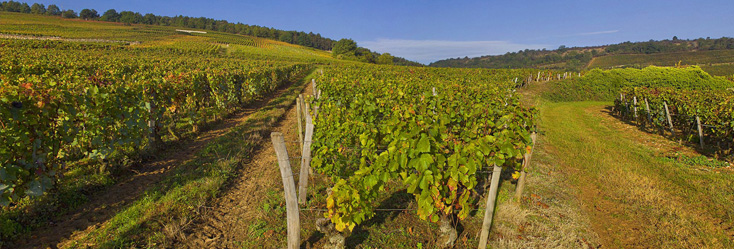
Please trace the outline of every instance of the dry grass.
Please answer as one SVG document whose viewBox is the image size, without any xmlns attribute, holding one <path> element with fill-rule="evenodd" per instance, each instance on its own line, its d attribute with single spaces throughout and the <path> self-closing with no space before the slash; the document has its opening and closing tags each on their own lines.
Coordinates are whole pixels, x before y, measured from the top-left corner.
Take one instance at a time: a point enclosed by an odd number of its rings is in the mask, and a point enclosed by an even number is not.
<svg viewBox="0 0 734 249">
<path fill-rule="evenodd" d="M 726 228 L 731 222 L 732 207 L 731 200 L 724 197 L 731 194 L 730 184 L 733 177 L 729 174 L 724 174 L 684 167 L 660 158 L 654 150 L 674 145 L 660 141 L 656 141 L 657 147 L 653 150 L 638 142 L 644 136 L 646 140 L 660 140 L 654 136 L 634 129 L 627 129 L 626 125 L 604 114 L 604 103 L 561 103 L 545 105 L 541 111 L 546 136 L 542 136 L 541 140 L 553 145 L 543 147 L 550 157 L 545 158 L 549 175 L 557 175 L 552 178 L 539 177 L 540 181 L 528 186 L 541 185 L 538 196 L 546 197 L 552 195 L 565 203 L 574 204 L 569 199 L 577 198 L 583 215 L 589 217 L 591 226 L 604 247 L 635 248 L 732 248 L 732 237 L 727 235 Z M 564 195 L 563 190 L 543 189 L 544 185 L 561 189 L 571 187 L 575 192 L 571 195 Z M 546 222 L 559 225 L 551 229 L 564 230 L 562 220 L 554 221 L 552 214 Z M 718 192 L 712 191 L 709 185 L 717 185 Z M 578 212 L 560 212 L 564 215 L 573 215 Z M 545 170 L 539 166 L 541 174 Z"/>
</svg>

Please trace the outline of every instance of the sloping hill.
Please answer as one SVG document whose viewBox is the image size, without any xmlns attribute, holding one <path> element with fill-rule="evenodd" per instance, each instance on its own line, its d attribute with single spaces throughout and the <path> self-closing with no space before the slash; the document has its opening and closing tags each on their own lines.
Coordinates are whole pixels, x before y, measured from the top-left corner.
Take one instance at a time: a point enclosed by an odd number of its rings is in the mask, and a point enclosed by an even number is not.
<svg viewBox="0 0 734 249">
<path fill-rule="evenodd" d="M 734 39 L 723 37 L 718 39 L 676 40 L 670 40 L 639 42 L 627 42 L 609 45 L 589 47 L 575 47 L 569 48 L 562 46 L 555 50 L 526 50 L 491 56 L 484 56 L 473 58 L 460 58 L 440 60 L 430 64 L 430 66 L 439 67 L 497 68 L 532 68 L 566 70 L 577 71 L 595 68 L 607 69 L 625 67 L 640 68 L 653 65 L 658 66 L 693 65 L 699 66 L 710 74 L 718 76 L 731 76 L 734 72 Z"/>
<path fill-rule="evenodd" d="M 593 58 L 586 68 L 600 68 L 605 69 L 623 67 L 644 67 L 653 65 L 656 66 L 675 66 L 676 64 L 687 65 L 697 65 L 710 74 L 718 76 L 729 76 L 734 74 L 734 50 L 711 50 L 707 51 L 693 51 L 653 54 L 630 54 L 608 55 Z"/>
</svg>

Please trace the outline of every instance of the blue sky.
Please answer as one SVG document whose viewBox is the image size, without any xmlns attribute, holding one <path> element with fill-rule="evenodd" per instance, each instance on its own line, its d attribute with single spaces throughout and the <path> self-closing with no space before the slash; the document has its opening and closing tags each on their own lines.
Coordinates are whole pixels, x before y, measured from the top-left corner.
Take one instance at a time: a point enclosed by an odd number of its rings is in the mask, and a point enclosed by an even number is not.
<svg viewBox="0 0 734 249">
<path fill-rule="evenodd" d="M 730 37 L 734 37 L 734 0 L 707 0 L 701 1 L 685 0 L 644 0 L 630 1 L 568 0 L 542 1 L 538 0 L 432 1 L 425 0 L 361 1 L 340 0 L 252 1 L 217 0 L 201 1 L 185 0 L 181 1 L 129 0 L 60 0 L 56 1 L 35 1 L 46 5 L 55 4 L 64 9 L 73 9 L 77 12 L 84 8 L 92 8 L 101 13 L 110 8 L 168 16 L 181 15 L 212 18 L 289 30 L 294 30 L 318 33 L 333 39 L 352 38 L 361 46 L 383 53 L 388 52 L 394 55 L 425 63 L 441 59 L 467 56 L 472 57 L 491 54 L 502 54 L 523 49 L 556 48 L 561 45 L 572 46 L 591 46 L 617 43 L 627 41 L 640 41 L 668 39 L 677 36 L 682 39 Z"/>
</svg>

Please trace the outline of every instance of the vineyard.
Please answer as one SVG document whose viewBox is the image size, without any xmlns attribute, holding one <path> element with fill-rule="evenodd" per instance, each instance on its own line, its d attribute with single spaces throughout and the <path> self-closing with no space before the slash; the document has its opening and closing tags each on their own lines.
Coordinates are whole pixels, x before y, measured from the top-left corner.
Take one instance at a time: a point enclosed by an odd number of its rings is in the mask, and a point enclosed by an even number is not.
<svg viewBox="0 0 734 249">
<path fill-rule="evenodd" d="M 706 91 L 670 88 L 625 88 L 620 93 L 620 99 L 615 100 L 615 108 L 623 118 L 633 121 L 637 125 L 652 129 L 660 132 L 669 131 L 673 137 L 677 136 L 684 140 L 700 144 L 701 148 L 710 148 L 721 158 L 727 158 L 732 156 L 732 152 L 734 137 L 734 125 L 732 113 L 734 106 L 732 100 L 734 96 L 731 90 L 712 90 Z M 704 144 L 708 143 L 708 147 Z"/>
<path fill-rule="evenodd" d="M 221 117 L 271 91 L 284 82 L 308 70 L 310 66 L 290 63 L 275 63 L 213 58 L 202 60 L 189 53 L 184 58 L 166 52 L 131 51 L 115 46 L 64 44 L 55 42 L 17 41 L 3 41 L 0 45 L 2 71 L 0 99 L 4 105 L 13 107 L 2 111 L 3 129 L 0 140 L 4 146 L 2 153 L 5 185 L 2 191 L 2 202 L 6 204 L 11 200 L 27 195 L 38 196 L 48 189 L 67 160 L 77 160 L 84 157 L 101 161 L 120 160 L 126 155 L 153 145 L 154 140 L 161 140 L 165 130 L 168 136 L 177 137 L 176 132 L 185 129 L 195 130 L 203 122 Z"/>
<path fill-rule="evenodd" d="M 731 170 L 734 128 L 731 78 L 712 76 L 696 66 L 631 68 L 569 72 L 540 69 L 473 69 L 381 65 L 342 60 L 333 53 L 262 38 L 213 31 L 177 32 L 175 27 L 79 20 L 0 11 L 0 248 L 462 248 L 729 248 L 734 245 L 734 193 Z M 729 54 L 706 50 L 704 57 L 690 53 L 654 55 L 656 60 L 671 62 L 683 58 L 717 65 Z M 651 57 L 598 57 L 594 63 L 630 61 L 644 65 Z"/>
<path fill-rule="evenodd" d="M 417 204 L 415 211 L 419 219 L 440 224 L 447 238 L 435 243 L 443 247 L 453 245 L 457 236 L 455 220 L 463 220 L 478 210 L 480 193 L 486 193 L 488 181 L 482 173 L 494 169 L 496 179 L 503 166 L 518 171 L 522 170 L 523 161 L 532 148 L 530 135 L 533 131 L 535 110 L 521 105 L 515 91 L 515 79 L 530 74 L 529 70 L 489 70 L 401 68 L 345 64 L 326 68 L 316 81 L 313 96 L 305 107 L 313 106 L 314 121 L 306 112 L 306 131 L 302 162 L 313 167 L 314 172 L 329 179 L 328 193 L 304 191 L 307 170 L 302 167 L 299 179 L 299 202 L 306 211 L 324 208 L 326 220 L 333 224 L 332 230 L 320 226 L 319 230 L 328 234 L 331 241 L 341 241 L 360 224 L 372 218 L 376 211 L 387 211 L 376 207 L 385 192 L 403 188 L 412 196 Z M 283 169 L 282 151 L 278 154 L 287 194 L 291 183 L 288 179 L 290 168 Z M 288 207 L 288 235 L 292 236 L 291 203 L 287 199 Z M 316 199 L 306 201 L 305 193 L 312 193 Z M 293 241 L 299 241 L 297 236 L 288 240 L 290 246 Z M 312 136 L 308 127 L 315 127 Z M 279 146 L 273 137 L 277 152 Z"/>
<path fill-rule="evenodd" d="M 589 63 L 588 68 L 595 68 L 606 69 L 624 67 L 632 67 L 641 68 L 649 66 L 666 66 L 671 67 L 679 64 L 686 65 L 697 65 L 704 69 L 709 74 L 720 76 L 730 76 L 734 73 L 731 69 L 731 59 L 734 51 L 730 50 L 718 50 L 708 51 L 704 50 L 702 51 L 694 51 L 678 52 L 662 54 L 622 54 L 602 56 L 595 58 Z M 727 69 L 720 68 L 716 65 Z"/>
<path fill-rule="evenodd" d="M 314 104 L 320 107 L 316 123 L 313 166 L 316 171 L 331 177 L 335 184 L 327 200 L 329 215 L 337 230 L 349 229 L 372 216 L 373 201 L 391 180 L 398 180 L 406 184 L 408 193 L 413 194 L 418 204 L 417 214 L 422 219 L 438 222 L 440 217 L 455 215 L 460 219 L 465 219 L 474 201 L 470 199 L 477 186 L 477 172 L 495 165 L 516 168 L 530 143 L 530 134 L 534 123 L 532 110 L 520 106 L 512 84 L 513 72 L 503 71 L 412 69 L 407 71 L 384 68 L 352 67 L 328 69 L 322 78 L 325 83 L 318 85 L 322 95 Z"/>
<path fill-rule="evenodd" d="M 682 89 L 695 89 L 699 90 L 722 89 L 734 87 L 734 82 L 724 77 L 710 75 L 697 66 L 680 68 L 651 66 L 641 69 L 630 68 L 606 70 L 594 69 L 584 73 L 582 78 L 551 82 L 552 89 L 544 93 L 545 97 L 554 101 L 581 101 L 585 100 L 606 101 L 611 101 L 618 98 L 619 91 L 626 87 L 668 87 Z"/>
</svg>

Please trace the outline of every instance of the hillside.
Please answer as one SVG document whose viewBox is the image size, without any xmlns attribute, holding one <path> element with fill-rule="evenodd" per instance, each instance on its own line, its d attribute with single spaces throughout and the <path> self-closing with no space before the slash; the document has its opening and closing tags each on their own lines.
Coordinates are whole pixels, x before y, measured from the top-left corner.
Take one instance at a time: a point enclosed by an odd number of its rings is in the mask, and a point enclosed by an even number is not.
<svg viewBox="0 0 734 249">
<path fill-rule="evenodd" d="M 717 39 L 673 40 L 638 42 L 628 42 L 617 44 L 589 47 L 577 47 L 567 48 L 563 46 L 555 50 L 527 50 L 508 53 L 503 55 L 448 59 L 433 62 L 428 66 L 441 67 L 497 68 L 530 68 L 568 70 L 577 71 L 595 68 L 606 69 L 624 67 L 640 68 L 652 65 L 657 66 L 693 65 L 699 66 L 712 75 L 723 76 L 731 76 L 734 72 L 734 39 L 725 37 Z"/>
<path fill-rule="evenodd" d="M 121 23 L 68 19 L 52 16 L 26 14 L 0 11 L 0 33 L 6 38 L 42 39 L 108 43 L 117 46 L 126 46 L 133 49 L 158 48 L 196 51 L 205 53 L 209 49 L 213 49 L 220 55 L 234 54 L 249 58 L 288 60 L 293 61 L 301 61 L 331 59 L 331 54 L 325 51 L 256 37 L 213 31 L 202 31 L 206 33 L 190 33 L 176 31 L 180 28 L 152 25 L 126 25 Z"/>
</svg>

